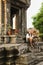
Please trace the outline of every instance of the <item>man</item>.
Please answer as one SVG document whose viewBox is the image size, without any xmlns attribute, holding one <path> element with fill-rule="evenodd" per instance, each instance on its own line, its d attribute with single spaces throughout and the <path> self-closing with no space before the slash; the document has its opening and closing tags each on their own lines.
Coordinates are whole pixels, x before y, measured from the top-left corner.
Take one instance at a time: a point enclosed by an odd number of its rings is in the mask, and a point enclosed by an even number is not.
<svg viewBox="0 0 43 65">
<path fill-rule="evenodd" d="M 32 48 L 33 46 L 33 36 L 34 35 L 30 34 L 30 39 L 29 37 L 30 40 L 30 44 Z"/>
<path fill-rule="evenodd" d="M 30 43 L 30 36 L 29 32 L 27 32 L 26 37 L 27 46 L 28 46 L 27 52 L 31 52 L 30 47 L 29 49 Z"/>
<path fill-rule="evenodd" d="M 29 40 L 30 36 L 29 32 L 27 32 L 26 37 L 26 42 L 29 43 L 30 42 L 30 38 Z"/>
<path fill-rule="evenodd" d="M 30 45 L 33 49 L 33 35 L 28 32 L 27 31 L 26 40 L 27 44 L 28 42 L 28 47 Z"/>
</svg>

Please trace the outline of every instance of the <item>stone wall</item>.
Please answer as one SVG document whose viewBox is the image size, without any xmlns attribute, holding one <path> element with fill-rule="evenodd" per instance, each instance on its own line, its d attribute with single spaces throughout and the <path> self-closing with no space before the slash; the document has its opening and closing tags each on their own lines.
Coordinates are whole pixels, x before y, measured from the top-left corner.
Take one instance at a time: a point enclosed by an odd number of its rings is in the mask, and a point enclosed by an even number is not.
<svg viewBox="0 0 43 65">
<path fill-rule="evenodd" d="M 1 33 L 1 28 L 2 16 L 2 0 L 0 0 L 0 35 Z"/>
<path fill-rule="evenodd" d="M 2 0 L 0 0 L 0 35 L 1 33 L 1 28 L 2 16 Z M 0 44 L 1 42 L 1 37 L 0 39 Z"/>
<path fill-rule="evenodd" d="M 18 0 L 24 3 L 25 4 L 29 5 L 30 1 L 31 0 Z"/>
</svg>

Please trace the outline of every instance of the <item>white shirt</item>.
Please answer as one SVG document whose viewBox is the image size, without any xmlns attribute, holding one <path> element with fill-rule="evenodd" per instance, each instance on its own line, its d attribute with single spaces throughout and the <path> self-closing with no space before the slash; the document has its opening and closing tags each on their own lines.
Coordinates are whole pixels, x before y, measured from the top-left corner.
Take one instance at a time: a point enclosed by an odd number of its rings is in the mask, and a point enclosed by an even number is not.
<svg viewBox="0 0 43 65">
<path fill-rule="evenodd" d="M 29 34 L 26 34 L 26 40 L 28 43 L 28 38 L 30 38 Z"/>
<path fill-rule="evenodd" d="M 26 36 L 26 38 L 29 38 L 30 37 L 28 33 Z"/>
</svg>

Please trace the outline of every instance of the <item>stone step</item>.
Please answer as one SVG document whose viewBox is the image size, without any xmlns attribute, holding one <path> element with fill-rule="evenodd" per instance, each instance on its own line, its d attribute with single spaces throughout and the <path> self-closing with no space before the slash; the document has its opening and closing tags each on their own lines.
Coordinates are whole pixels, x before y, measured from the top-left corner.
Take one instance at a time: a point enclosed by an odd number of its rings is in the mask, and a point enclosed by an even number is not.
<svg viewBox="0 0 43 65">
<path fill-rule="evenodd" d="M 19 38 L 20 39 L 15 39 L 18 41 L 23 41 L 23 39 Z"/>
<path fill-rule="evenodd" d="M 43 42 L 36 42 L 36 44 L 35 42 L 36 46 L 43 46 Z"/>
<path fill-rule="evenodd" d="M 38 52 L 40 53 L 35 53 L 35 56 L 43 56 L 43 52 Z"/>
<path fill-rule="evenodd" d="M 23 42 L 20 41 L 18 41 L 20 42 L 16 41 L 17 44 L 21 44 L 25 42 L 21 41 Z"/>
<path fill-rule="evenodd" d="M 24 40 L 22 39 L 16 39 L 16 43 L 24 43 Z"/>
<path fill-rule="evenodd" d="M 31 63 L 34 58 L 31 57 L 30 54 L 26 54 L 28 53 L 20 55 L 18 59 L 16 61 L 17 64 L 21 64 L 28 65 L 30 62 L 31 60 Z"/>
</svg>

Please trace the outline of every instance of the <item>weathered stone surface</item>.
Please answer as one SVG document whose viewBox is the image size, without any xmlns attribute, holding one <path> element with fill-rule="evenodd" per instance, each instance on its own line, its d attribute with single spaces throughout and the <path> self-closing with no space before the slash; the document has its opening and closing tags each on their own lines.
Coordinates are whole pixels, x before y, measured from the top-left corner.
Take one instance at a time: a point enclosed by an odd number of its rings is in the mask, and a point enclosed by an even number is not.
<svg viewBox="0 0 43 65">
<path fill-rule="evenodd" d="M 30 1 L 31 0 L 18 0 L 20 1 L 28 5 L 29 5 Z"/>
<path fill-rule="evenodd" d="M 17 49 L 19 51 L 19 54 L 17 55 L 16 56 L 19 56 L 18 60 L 16 61 L 18 63 L 18 61 L 20 61 L 21 65 L 23 64 L 23 65 L 28 64 L 29 59 L 31 59 L 31 57 L 29 57 L 31 55 L 25 54 L 27 52 L 27 44 L 24 43 L 24 41 L 23 41 L 23 36 L 25 36 L 26 33 L 26 10 L 30 4 L 30 0 L 18 0 L 18 1 L 17 0 L 0 0 L 0 33 L 2 32 L 1 36 L 0 37 L 2 39 L 2 43 L 5 43 L 5 44 L 2 44 L 4 48 L 4 51 L 5 51 L 5 57 L 4 57 L 4 60 L 6 58 L 7 60 L 5 61 L 6 65 L 16 65 L 14 64 L 15 63 L 15 61 L 17 59 L 17 57 L 15 57 L 15 55 L 17 52 L 14 52 L 15 49 Z M 12 20 L 14 15 L 16 14 L 16 28 L 19 32 L 16 32 L 17 34 L 13 35 L 15 33 L 13 32 L 14 33 L 9 35 L 7 33 L 9 28 L 8 27 L 9 24 L 11 26 L 11 30 L 12 30 L 13 21 Z M 3 24 L 4 26 L 3 27 L 1 25 L 2 24 L 2 19 L 3 19 Z M 2 28 L 4 31 L 1 31 Z M 10 43 L 7 41 L 10 40 Z M 16 43 L 16 44 L 12 44 L 12 43 Z M 2 7 L 5 7 L 2 9 Z M 2 14 L 2 11 L 4 14 Z M 0 45 L 1 48 L 2 46 Z M 15 60 L 13 60 L 14 58 Z M 16 35 L 16 37 L 15 36 Z M 19 36 L 19 35 L 21 35 Z M 6 44 L 6 43 L 8 43 Z M 14 48 L 12 49 L 12 48 Z M 13 62 L 14 61 L 14 63 Z M 2 2 L 3 1 L 3 2 Z M 4 29 L 3 28 L 4 28 Z M 4 33 L 4 34 L 3 34 Z M 18 36 L 17 36 L 18 35 Z M 9 39 L 10 38 L 10 39 Z M 1 41 L 1 40 L 0 40 Z M 25 54 L 25 55 L 24 55 Z M 14 57 L 13 56 L 14 56 Z M 16 58 L 16 59 L 15 59 Z M 11 64 L 12 63 L 12 64 Z"/>
<path fill-rule="evenodd" d="M 29 4 L 30 2 L 30 0 L 21 0 L 15 1 L 17 0 L 10 0 L 12 1 L 8 0 L 2 0 L 4 1 L 0 0 L 0 33 L 1 33 L 4 35 L 5 34 L 6 35 L 9 28 L 9 24 L 11 26 L 11 30 L 12 28 L 13 22 L 12 21 L 13 17 L 11 16 L 14 16 L 16 13 L 16 29 L 19 30 L 19 33 L 22 37 L 22 39 L 24 35 L 25 37 L 26 31 L 26 12 L 27 4 L 29 6 L 28 2 Z M 3 39 L 4 42 L 5 44 L 8 38 L 6 37 L 4 37 L 4 41 Z M 12 37 L 11 41 L 11 43 L 16 43 L 14 42 L 13 41 L 15 41 L 14 39 L 16 39 Z M 1 32 L 1 28 L 2 28 L 2 32 Z M 3 26 L 1 26 L 2 23 Z M 12 38 L 14 40 L 12 41 Z M 3 24 L 2 22 L 3 20 Z M 1 38 L 0 40 L 1 42 Z M 2 10 L 2 8 L 3 8 L 3 9 Z M 17 10 L 17 11 L 16 12 L 16 10 Z M 2 14 L 2 12 L 3 12 L 3 13 Z M 21 41 L 20 40 L 20 42 L 21 42 Z"/>
</svg>

